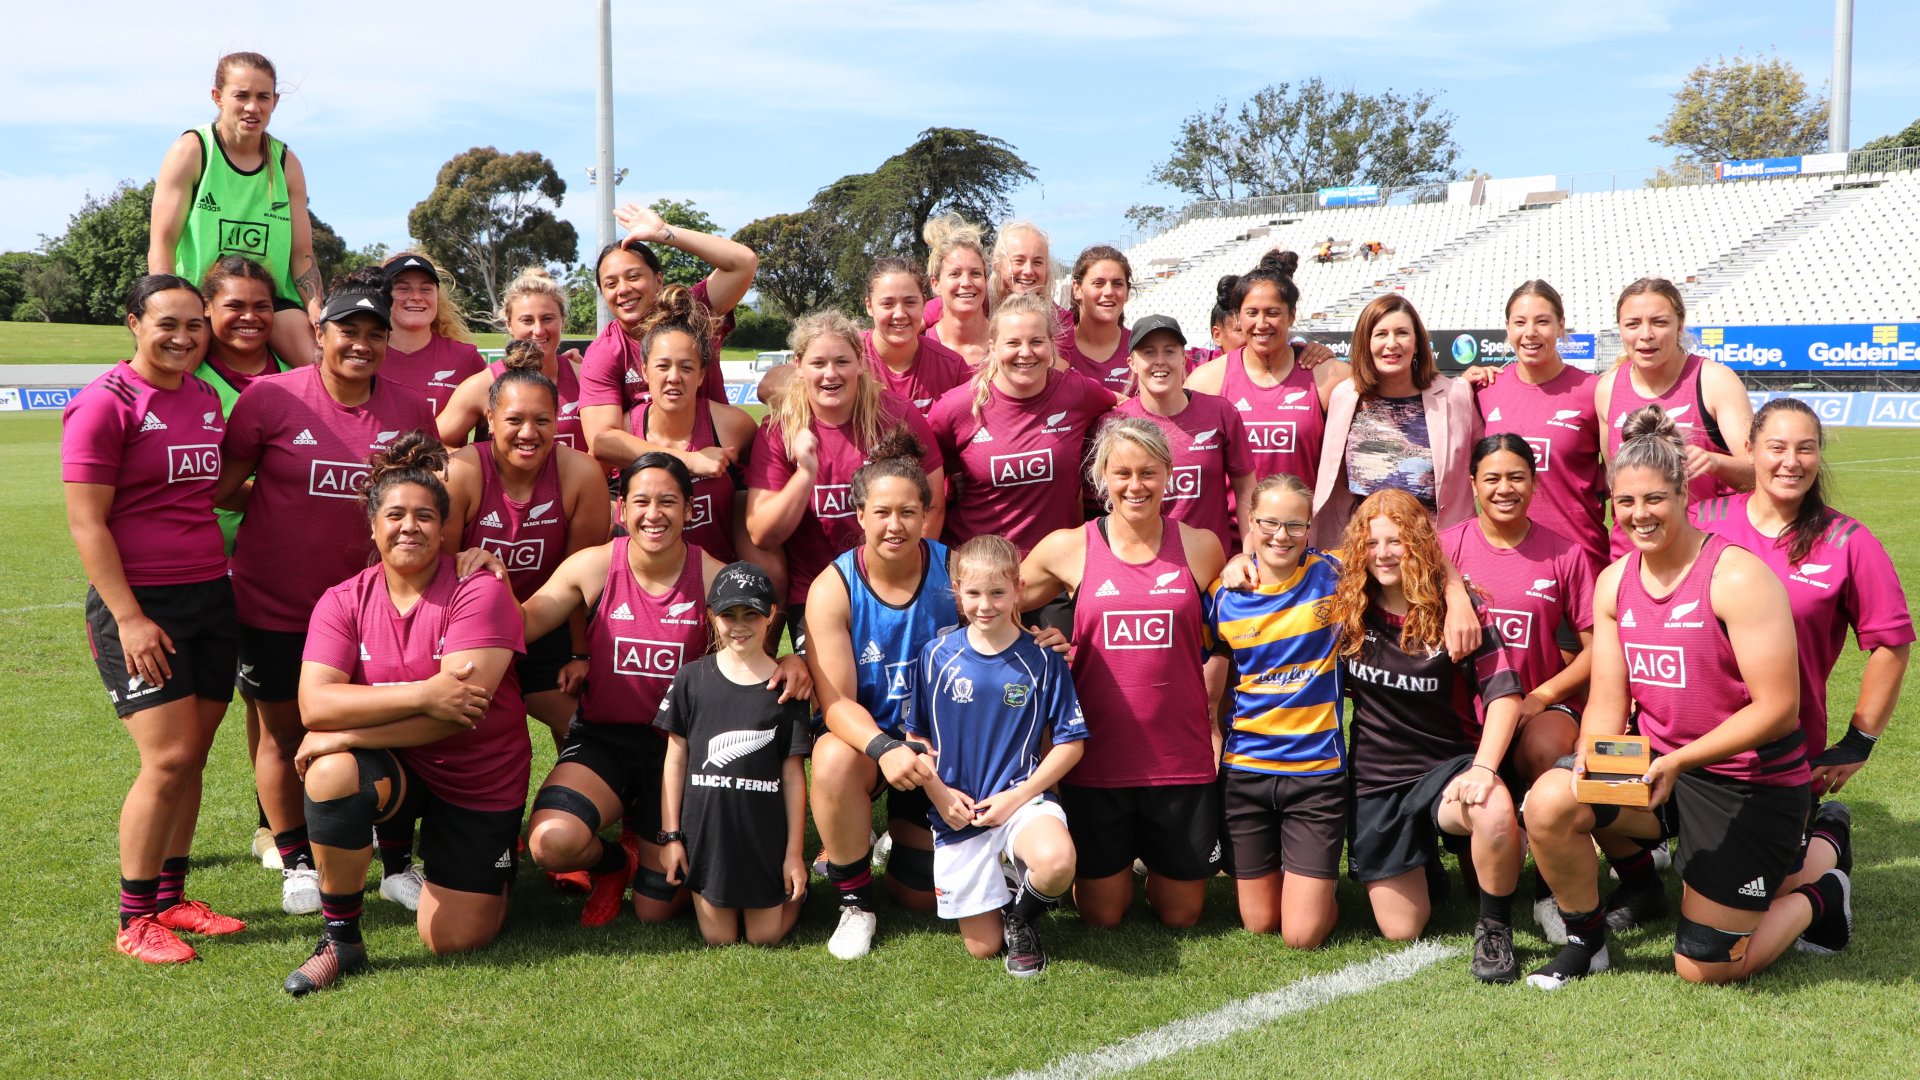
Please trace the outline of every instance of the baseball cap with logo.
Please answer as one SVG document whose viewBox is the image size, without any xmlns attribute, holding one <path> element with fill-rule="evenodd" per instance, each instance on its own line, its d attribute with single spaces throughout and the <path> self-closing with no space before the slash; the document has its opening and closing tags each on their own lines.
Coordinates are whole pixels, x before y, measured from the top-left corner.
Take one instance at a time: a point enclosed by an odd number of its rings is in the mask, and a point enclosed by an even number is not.
<svg viewBox="0 0 1920 1080">
<path fill-rule="evenodd" d="M 376 317 L 383 326 L 391 327 L 390 302 L 381 290 L 356 286 L 338 289 L 328 296 L 320 319 L 322 323 L 342 320 L 360 314 L 370 314 Z"/>
<path fill-rule="evenodd" d="M 741 561 L 730 564 L 717 574 L 709 591 L 707 607 L 714 612 L 724 612 L 735 607 L 746 607 L 763 615 L 771 615 L 776 602 L 773 585 L 764 570 L 749 562 Z"/>
<path fill-rule="evenodd" d="M 1177 320 L 1170 316 L 1156 314 L 1137 320 L 1130 329 L 1130 340 L 1136 343 L 1143 342 L 1149 334 L 1159 331 L 1171 332 L 1182 345 L 1187 344 L 1187 339 Z"/>
<path fill-rule="evenodd" d="M 437 282 L 440 276 L 437 268 L 423 255 L 409 253 L 394 258 L 382 268 L 389 287 L 402 272 L 415 271 L 427 274 Z"/>
</svg>

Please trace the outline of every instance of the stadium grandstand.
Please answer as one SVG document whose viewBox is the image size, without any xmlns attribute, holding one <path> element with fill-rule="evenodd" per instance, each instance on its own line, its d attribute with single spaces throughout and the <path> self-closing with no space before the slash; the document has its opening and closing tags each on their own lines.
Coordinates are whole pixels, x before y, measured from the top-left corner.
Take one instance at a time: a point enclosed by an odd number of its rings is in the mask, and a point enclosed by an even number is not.
<svg viewBox="0 0 1920 1080">
<path fill-rule="evenodd" d="M 1132 320 L 1152 313 L 1171 314 L 1188 326 L 1207 326 L 1219 277 L 1249 270 L 1270 247 L 1300 253 L 1298 332 L 1339 347 L 1362 307 L 1381 292 L 1397 291 L 1416 304 L 1449 366 L 1503 353 L 1502 304 L 1516 284 L 1535 277 L 1550 281 L 1566 296 L 1570 336 L 1593 344 L 1562 351 L 1576 363 L 1606 366 L 1617 351 L 1612 302 L 1622 286 L 1641 276 L 1666 277 L 1681 285 L 1702 350 L 1737 367 L 1751 389 L 1916 390 L 1920 384 L 1920 239 L 1920 148 L 1718 163 L 1629 178 L 1604 177 L 1608 188 L 1594 191 L 1591 177 L 1482 178 L 1394 191 L 1362 188 L 1189 206 L 1171 228 L 1128 247 L 1137 283 L 1127 307 Z M 1449 342 L 1478 329 L 1480 341 L 1449 348 Z"/>
</svg>

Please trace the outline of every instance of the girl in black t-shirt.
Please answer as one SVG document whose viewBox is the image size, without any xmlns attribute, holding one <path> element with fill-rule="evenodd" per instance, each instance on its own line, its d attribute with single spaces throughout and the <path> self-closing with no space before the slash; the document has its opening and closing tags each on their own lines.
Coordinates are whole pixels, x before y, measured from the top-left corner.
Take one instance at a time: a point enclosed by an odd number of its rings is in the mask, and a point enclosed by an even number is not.
<svg viewBox="0 0 1920 1080">
<path fill-rule="evenodd" d="M 1384 489 L 1366 497 L 1346 527 L 1332 621 L 1341 628 L 1343 676 L 1353 706 L 1351 767 L 1356 797 L 1349 872 L 1366 886 L 1373 913 L 1385 937 L 1409 941 L 1422 933 L 1431 911 L 1425 870 L 1437 857 L 1438 834 L 1470 838 L 1470 856 L 1482 891 L 1471 970 L 1482 981 L 1511 982 L 1519 975 L 1511 944 L 1511 902 L 1523 856 L 1514 803 L 1498 773 L 1517 722 L 1521 687 L 1498 634 L 1489 622 L 1473 655 L 1455 663 L 1442 642 L 1448 567 L 1427 510 L 1403 490 Z M 1475 695 L 1485 703 L 1485 727 L 1476 720 Z"/>
<path fill-rule="evenodd" d="M 663 777 L 660 843 L 669 882 L 689 886 L 703 938 L 711 945 L 733 944 L 743 936 L 753 944 L 774 944 L 785 938 L 796 922 L 809 879 L 802 855 L 806 792 L 803 762 L 811 750 L 807 705 L 798 699 L 781 703 L 779 690 L 770 686 L 778 667 L 766 648 L 767 627 L 776 609 L 774 588 L 764 571 L 748 562 L 735 562 L 714 577 L 707 603 L 719 651 L 680 668 L 653 724 L 669 736 Z"/>
</svg>

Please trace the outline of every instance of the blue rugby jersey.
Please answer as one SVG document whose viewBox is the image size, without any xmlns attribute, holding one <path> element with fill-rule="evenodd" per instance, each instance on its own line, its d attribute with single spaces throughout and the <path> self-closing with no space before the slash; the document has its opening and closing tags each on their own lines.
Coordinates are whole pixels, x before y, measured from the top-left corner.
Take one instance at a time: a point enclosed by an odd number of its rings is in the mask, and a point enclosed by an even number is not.
<svg viewBox="0 0 1920 1080">
<path fill-rule="evenodd" d="M 1291 578 L 1250 591 L 1231 591 L 1215 580 L 1205 595 L 1206 628 L 1210 641 L 1231 651 L 1239 678 L 1233 689 L 1232 725 L 1225 737 L 1223 763 L 1227 768 L 1256 773 L 1308 776 L 1338 773 L 1346 767 L 1342 727 L 1342 677 L 1338 657 L 1338 628 L 1330 623 L 1331 607 L 1339 576 L 1339 563 L 1332 557 L 1309 548 Z"/>
<path fill-rule="evenodd" d="M 936 768 L 944 783 L 976 800 L 1008 790 L 1030 778 L 1041 761 L 1044 739 L 1058 744 L 1087 738 L 1087 730 L 1064 656 L 1038 645 L 1025 633 L 1001 653 L 986 656 L 972 647 L 964 627 L 955 627 L 927 644 L 920 657 L 915 707 L 906 723 L 907 731 L 939 752 Z M 928 817 L 938 847 L 978 834 L 977 826 L 953 831 L 935 810 Z"/>
<path fill-rule="evenodd" d="M 959 624 L 960 618 L 948 570 L 948 548 L 935 540 L 922 540 L 926 570 L 919 589 L 906 605 L 895 607 L 876 597 L 859 566 L 860 547 L 844 552 L 830 564 L 842 577 L 849 597 L 849 632 L 857 673 L 857 700 L 883 732 L 899 737 L 913 706 L 916 664 L 925 645 L 943 631 Z"/>
</svg>

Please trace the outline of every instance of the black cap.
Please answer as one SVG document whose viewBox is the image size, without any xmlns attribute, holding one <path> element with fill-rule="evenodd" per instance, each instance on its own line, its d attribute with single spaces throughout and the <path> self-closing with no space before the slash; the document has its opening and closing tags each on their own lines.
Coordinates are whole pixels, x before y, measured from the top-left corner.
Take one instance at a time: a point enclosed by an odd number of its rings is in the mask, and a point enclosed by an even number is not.
<svg viewBox="0 0 1920 1080">
<path fill-rule="evenodd" d="M 394 259 L 383 267 L 385 278 L 389 286 L 402 272 L 415 271 L 426 273 L 438 282 L 440 276 L 437 268 L 423 255 L 408 253 Z"/>
<path fill-rule="evenodd" d="M 322 323 L 342 320 L 357 314 L 372 314 L 385 326 L 391 327 L 390 303 L 382 290 L 364 287 L 348 287 L 336 290 L 328 296 L 320 319 Z"/>
<path fill-rule="evenodd" d="M 1165 315 L 1150 315 L 1135 322 L 1130 330 L 1130 341 L 1137 343 L 1143 341 L 1150 334 L 1157 331 L 1167 331 L 1172 333 L 1184 347 L 1187 343 L 1187 339 L 1176 319 Z"/>
<path fill-rule="evenodd" d="M 753 563 L 742 561 L 730 564 L 717 574 L 709 591 L 707 607 L 717 613 L 737 607 L 746 607 L 768 616 L 772 614 L 776 601 L 773 585 L 766 573 Z"/>
</svg>

